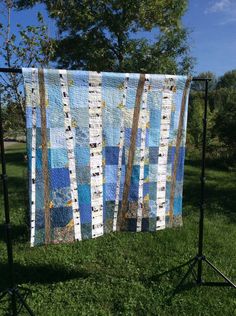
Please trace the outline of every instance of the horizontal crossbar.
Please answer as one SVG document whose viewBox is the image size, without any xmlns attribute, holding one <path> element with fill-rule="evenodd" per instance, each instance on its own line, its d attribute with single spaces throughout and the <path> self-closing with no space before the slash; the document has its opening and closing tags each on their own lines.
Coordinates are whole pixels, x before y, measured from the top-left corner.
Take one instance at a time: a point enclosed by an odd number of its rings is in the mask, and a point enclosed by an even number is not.
<svg viewBox="0 0 236 316">
<path fill-rule="evenodd" d="M 22 69 L 16 68 L 0 68 L 0 74 L 1 72 L 4 73 L 22 73 Z M 192 81 L 209 81 L 212 79 L 210 78 L 202 78 L 194 77 L 193 76 Z"/>
</svg>

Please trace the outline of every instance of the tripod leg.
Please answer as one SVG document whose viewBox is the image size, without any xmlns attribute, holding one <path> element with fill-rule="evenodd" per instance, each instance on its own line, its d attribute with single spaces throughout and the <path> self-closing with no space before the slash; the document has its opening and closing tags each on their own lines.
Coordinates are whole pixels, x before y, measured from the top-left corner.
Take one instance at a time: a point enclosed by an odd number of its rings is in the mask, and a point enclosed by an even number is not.
<svg viewBox="0 0 236 316">
<path fill-rule="evenodd" d="M 15 316 L 17 315 L 17 308 L 15 292 L 14 290 L 9 290 L 11 289 L 4 291 L 0 296 L 0 301 L 7 295 L 11 296 L 10 297 L 10 301 L 9 306 L 10 307 L 12 311 L 12 315 Z"/>
<path fill-rule="evenodd" d="M 182 268 L 187 265 L 188 265 L 196 259 L 194 258 L 193 258 L 188 261 L 176 267 L 169 270 L 167 270 L 157 275 L 157 277 L 160 277 L 166 274 L 168 274 L 172 272 Z"/>
<path fill-rule="evenodd" d="M 29 306 L 26 302 L 22 296 L 18 291 L 18 289 L 15 293 L 17 297 L 21 303 L 25 308 L 28 312 L 30 314 L 28 315 L 34 316 L 34 314 L 32 310 L 31 310 Z"/>
<path fill-rule="evenodd" d="M 174 291 L 172 295 L 172 297 L 176 294 L 183 284 L 184 282 L 192 271 L 197 262 L 197 259 L 195 259 L 191 265 L 190 264 L 189 268 L 186 273 L 177 286 Z"/>
<path fill-rule="evenodd" d="M 17 311 L 16 296 L 14 289 L 11 293 L 11 300 L 12 310 L 13 316 L 17 316 Z"/>
<path fill-rule="evenodd" d="M 5 291 L 1 293 L 0 296 L 0 302 L 8 293 L 8 291 Z"/>
<path fill-rule="evenodd" d="M 205 258 L 204 257 L 204 261 L 215 271 L 230 285 L 235 288 L 236 288 L 236 285 L 228 278 L 220 271 L 209 261 Z"/>
</svg>

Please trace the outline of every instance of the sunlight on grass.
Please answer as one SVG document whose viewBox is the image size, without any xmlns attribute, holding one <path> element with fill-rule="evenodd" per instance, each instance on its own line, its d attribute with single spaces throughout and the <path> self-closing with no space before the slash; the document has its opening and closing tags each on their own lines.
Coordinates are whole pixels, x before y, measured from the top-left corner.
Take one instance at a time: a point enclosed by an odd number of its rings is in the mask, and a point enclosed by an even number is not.
<svg viewBox="0 0 236 316">
<path fill-rule="evenodd" d="M 15 266 L 18 284 L 23 284 L 32 290 L 30 305 L 37 315 L 165 315 L 236 315 L 236 309 L 235 290 L 228 288 L 198 288 L 194 287 L 180 293 L 168 305 L 166 301 L 168 295 L 183 274 L 184 270 L 175 271 L 160 278 L 159 274 L 184 262 L 195 255 L 197 242 L 200 167 L 194 164 L 186 165 L 185 172 L 184 201 L 183 205 L 184 213 L 184 227 L 175 229 L 168 229 L 154 233 L 116 233 L 104 236 L 94 240 L 88 240 L 71 244 L 52 245 L 33 248 L 29 248 L 29 236 L 27 206 L 27 164 L 24 157 L 25 153 L 25 145 L 21 144 L 7 149 L 7 168 L 9 179 L 9 191 L 13 232 Z M 236 173 L 210 168 L 207 171 L 206 198 L 205 242 L 205 252 L 213 262 L 227 275 L 236 281 L 236 231 L 235 208 L 236 192 L 235 185 Z M 1 287 L 7 286 L 6 248 L 4 242 L 4 227 L 0 223 L 0 251 L 1 255 L 0 264 Z M 206 279 L 217 280 L 213 272 L 206 269 L 204 273 Z M 7 305 L 3 304 L 0 308 L 0 315 L 4 315 Z M 1 223 L 3 223 L 3 215 L 1 211 Z"/>
</svg>

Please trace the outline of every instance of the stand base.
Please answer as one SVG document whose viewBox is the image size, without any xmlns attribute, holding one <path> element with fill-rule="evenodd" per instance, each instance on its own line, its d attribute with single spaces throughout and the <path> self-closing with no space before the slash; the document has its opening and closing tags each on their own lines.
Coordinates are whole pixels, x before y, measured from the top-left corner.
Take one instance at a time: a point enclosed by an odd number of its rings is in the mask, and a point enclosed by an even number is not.
<svg viewBox="0 0 236 316">
<path fill-rule="evenodd" d="M 197 255 L 197 256 L 185 263 L 178 267 L 176 268 L 180 268 L 186 265 L 190 265 L 187 271 L 175 289 L 172 295 L 172 297 L 178 292 L 189 275 L 192 273 L 195 279 L 196 283 L 196 285 L 207 286 L 230 286 L 236 289 L 236 285 L 228 278 L 217 268 L 204 256 L 205 255 L 201 256 Z M 219 275 L 226 281 L 223 282 L 207 282 L 202 279 L 202 263 L 204 262 L 210 267 Z M 196 276 L 194 269 L 197 263 L 198 265 L 198 272 Z M 176 269 L 172 269 L 172 270 L 165 272 L 167 273 Z"/>
<path fill-rule="evenodd" d="M 8 295 L 11 301 L 10 315 L 16 316 L 21 312 L 22 308 L 25 308 L 29 315 L 34 316 L 34 313 L 26 302 L 26 299 L 30 291 L 29 290 L 22 287 L 14 286 L 16 287 L 6 289 L 5 291 L 0 292 L 0 301 L 4 299 Z M 20 293 L 20 289 L 23 293 L 23 294 Z"/>
</svg>

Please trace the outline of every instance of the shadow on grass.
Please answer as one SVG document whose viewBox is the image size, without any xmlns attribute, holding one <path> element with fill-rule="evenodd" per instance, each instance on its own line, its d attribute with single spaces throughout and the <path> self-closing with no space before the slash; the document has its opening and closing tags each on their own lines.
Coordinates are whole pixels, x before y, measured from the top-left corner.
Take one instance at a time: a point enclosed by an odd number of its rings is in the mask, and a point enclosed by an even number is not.
<svg viewBox="0 0 236 316">
<path fill-rule="evenodd" d="M 228 170 L 232 168 L 233 163 L 231 160 L 219 159 L 214 159 L 206 158 L 205 162 L 205 166 L 206 170 L 208 169 L 215 170 L 230 171 Z M 202 162 L 202 161 L 200 158 L 196 159 L 192 159 L 188 157 L 185 160 L 185 164 L 187 164 L 192 166 L 201 168 Z"/>
<path fill-rule="evenodd" d="M 231 222 L 236 222 L 236 188 L 223 187 L 225 186 L 222 182 L 222 187 L 217 187 L 213 185 L 206 184 L 205 193 L 205 206 L 206 214 L 214 214 L 219 213 L 227 216 Z M 200 184 L 198 188 L 195 182 L 191 183 L 186 183 L 184 187 L 184 205 L 189 205 L 195 207 L 199 207 L 200 203 Z"/>
<path fill-rule="evenodd" d="M 225 172 L 229 171 L 227 163 L 221 160 L 213 160 L 207 159 L 206 164 L 206 173 L 205 196 L 205 206 L 206 214 L 212 215 L 217 213 L 218 214 L 226 215 L 231 222 L 236 222 L 236 187 L 233 185 L 236 177 L 236 172 L 227 173 L 230 177 L 226 177 L 220 172 L 224 171 Z M 186 205 L 191 206 L 195 208 L 199 208 L 200 202 L 200 195 L 201 185 L 200 181 L 201 169 L 201 160 L 191 160 L 186 160 L 186 165 L 193 167 L 198 167 L 199 169 L 189 171 L 187 168 L 185 171 L 185 177 L 183 195 L 183 204 Z M 208 176 L 208 171 L 212 172 Z"/>
<path fill-rule="evenodd" d="M 18 194 L 17 199 L 21 200 L 25 198 L 27 185 L 27 173 L 26 166 L 27 168 L 27 163 L 24 159 L 24 153 L 19 151 L 19 148 L 18 151 L 14 152 L 6 153 L 6 166 L 8 185 L 9 197 L 9 199 L 11 194 L 15 194 L 16 193 Z M 0 191 L 2 194 L 2 184 L 0 187 Z"/>
<path fill-rule="evenodd" d="M 18 285 L 30 283 L 33 284 L 39 283 L 40 284 L 50 284 L 58 282 L 61 282 L 73 279 L 80 279 L 78 278 L 84 279 L 88 278 L 91 274 L 84 270 L 70 270 L 65 266 L 53 266 L 48 264 L 40 265 L 30 265 L 26 266 L 16 263 L 14 264 L 15 274 L 15 280 Z M 1 276 L 1 290 L 5 289 L 9 286 L 8 269 L 8 265 L 0 263 L 0 273 L 3 278 Z"/>
<path fill-rule="evenodd" d="M 164 272 L 156 274 L 153 275 L 147 278 L 139 280 L 142 282 L 147 286 L 151 286 L 154 283 L 160 283 L 163 278 L 166 278 L 172 280 L 172 282 L 175 278 L 177 282 L 181 280 L 181 279 L 185 274 L 191 264 L 194 260 L 194 258 L 191 259 L 181 264 L 164 271 Z M 192 275 L 194 274 L 190 273 L 189 278 L 190 280 L 190 276 L 194 276 Z"/>
<path fill-rule="evenodd" d="M 15 242 L 20 243 L 18 242 L 23 243 L 27 242 L 29 238 L 28 235 L 28 229 L 26 225 L 11 225 L 11 233 L 12 241 Z M 6 242 L 6 229 L 5 224 L 0 224 L 0 240 Z"/>
<path fill-rule="evenodd" d="M 17 193 L 21 194 L 17 197 L 20 198 L 22 198 L 22 193 L 26 194 L 27 182 L 27 173 L 22 170 L 19 174 L 20 175 L 16 175 L 12 176 L 8 171 L 7 177 L 8 189 L 9 193 Z M 1 190 L 2 192 L 2 188 L 1 186 Z"/>
<path fill-rule="evenodd" d="M 7 167 L 8 165 L 9 164 L 17 166 L 25 166 L 27 165 L 27 161 L 25 159 L 25 154 L 27 153 L 23 152 L 25 151 L 19 152 L 19 150 L 15 150 L 17 151 L 6 152 L 5 156 L 6 162 Z"/>
<path fill-rule="evenodd" d="M 12 225 L 12 229 L 13 239 L 17 239 L 17 236 L 25 235 L 26 230 L 29 223 L 30 215 L 28 211 L 28 198 L 29 198 L 27 190 L 27 181 L 26 177 L 22 171 L 18 176 L 9 176 L 8 172 L 8 183 L 7 181 L 8 189 L 8 195 L 9 205 L 10 219 L 11 223 L 14 223 L 16 219 L 18 223 L 20 218 L 23 225 Z M 3 188 L 0 184 L 0 207 L 2 210 L 0 216 L 2 222 L 5 222 L 4 206 L 3 193 Z M 0 224 L 0 239 L 2 239 L 3 234 L 5 235 L 3 224 Z"/>
<path fill-rule="evenodd" d="M 146 288 L 156 287 L 158 283 L 161 289 L 165 285 L 165 292 L 163 301 L 165 305 L 172 305 L 172 301 L 176 295 L 180 294 L 186 291 L 191 290 L 197 286 L 196 279 L 196 271 L 191 271 L 185 280 L 185 276 L 188 270 L 194 259 L 187 261 L 180 265 L 171 268 L 161 273 L 152 275 L 150 277 L 140 280 Z M 184 277 L 184 281 L 180 286 L 180 281 L 181 283 Z"/>
</svg>

